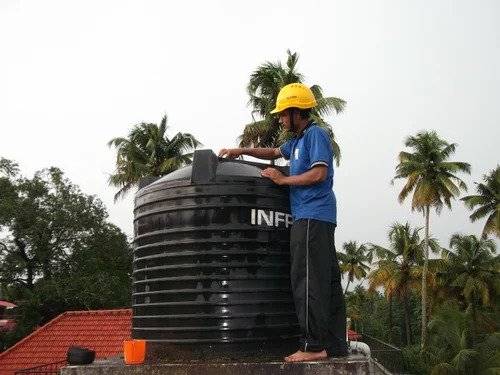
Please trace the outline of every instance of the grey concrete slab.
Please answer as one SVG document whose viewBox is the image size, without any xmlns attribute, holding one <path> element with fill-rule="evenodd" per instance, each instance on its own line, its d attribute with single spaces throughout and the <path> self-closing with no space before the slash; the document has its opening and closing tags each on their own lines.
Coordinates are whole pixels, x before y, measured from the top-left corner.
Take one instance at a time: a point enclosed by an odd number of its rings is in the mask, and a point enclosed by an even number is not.
<svg viewBox="0 0 500 375">
<path fill-rule="evenodd" d="M 351 356 L 344 358 L 333 358 L 323 361 L 296 363 L 272 362 L 204 362 L 162 363 L 145 362 L 141 365 L 125 365 L 123 358 L 114 358 L 107 360 L 96 361 L 93 365 L 81 366 L 72 366 L 62 369 L 61 375 L 161 375 L 165 374 L 172 375 L 276 375 L 284 374 L 291 375 L 363 375 L 370 374 L 370 364 L 369 359 L 363 356 Z"/>
</svg>

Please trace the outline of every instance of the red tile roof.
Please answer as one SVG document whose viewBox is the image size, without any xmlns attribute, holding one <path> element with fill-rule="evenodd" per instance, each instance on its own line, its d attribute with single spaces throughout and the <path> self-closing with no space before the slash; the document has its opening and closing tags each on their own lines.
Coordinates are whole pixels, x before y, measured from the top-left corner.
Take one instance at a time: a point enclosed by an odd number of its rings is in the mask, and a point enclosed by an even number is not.
<svg viewBox="0 0 500 375">
<path fill-rule="evenodd" d="M 10 302 L 4 301 L 0 301 L 0 306 L 7 307 L 16 307 L 16 305 Z"/>
<path fill-rule="evenodd" d="M 13 319 L 0 319 L 0 331 L 4 330 L 8 331 L 14 328 L 15 326 L 15 320 Z"/>
<path fill-rule="evenodd" d="M 121 310 L 77 311 L 65 312 L 20 341 L 0 355 L 0 375 L 13 375 L 15 370 L 24 369 L 59 361 L 65 360 L 67 351 L 70 346 L 76 346 L 88 348 L 96 351 L 96 358 L 105 358 L 123 354 L 123 341 L 131 338 L 131 321 L 132 313 L 130 309 Z"/>
<path fill-rule="evenodd" d="M 349 329 L 348 332 L 348 339 L 352 341 L 353 340 L 357 340 L 362 338 L 362 335 L 354 331 Z"/>
</svg>

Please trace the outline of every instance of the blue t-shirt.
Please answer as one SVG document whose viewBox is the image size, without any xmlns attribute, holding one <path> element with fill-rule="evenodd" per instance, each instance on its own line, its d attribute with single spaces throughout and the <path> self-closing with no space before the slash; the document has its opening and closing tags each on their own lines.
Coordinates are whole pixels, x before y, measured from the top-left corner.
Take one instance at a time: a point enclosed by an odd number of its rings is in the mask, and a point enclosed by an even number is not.
<svg viewBox="0 0 500 375">
<path fill-rule="evenodd" d="M 336 199 L 333 190 L 333 151 L 330 139 L 326 131 L 314 123 L 306 127 L 301 135 L 293 138 L 284 144 L 279 149 L 281 154 L 285 159 L 290 161 L 290 175 L 299 175 L 311 169 L 317 165 L 323 165 L 327 167 L 327 178 L 322 182 L 316 184 L 305 186 L 290 186 L 290 195 L 291 209 L 293 220 L 304 219 L 314 219 L 336 224 Z"/>
</svg>

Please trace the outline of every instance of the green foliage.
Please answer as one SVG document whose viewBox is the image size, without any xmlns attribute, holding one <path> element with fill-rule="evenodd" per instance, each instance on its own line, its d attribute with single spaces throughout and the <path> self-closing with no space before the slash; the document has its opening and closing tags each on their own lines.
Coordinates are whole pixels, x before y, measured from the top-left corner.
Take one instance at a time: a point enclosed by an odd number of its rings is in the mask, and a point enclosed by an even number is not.
<svg viewBox="0 0 500 375">
<path fill-rule="evenodd" d="M 19 170 L 18 164 L 16 162 L 0 157 L 0 173 L 6 176 L 7 177 L 12 177 L 18 174 Z"/>
<path fill-rule="evenodd" d="M 484 183 L 476 183 L 476 187 L 477 195 L 471 195 L 462 198 L 468 208 L 471 209 L 478 208 L 469 216 L 472 222 L 482 218 L 487 217 L 487 219 L 483 229 L 482 235 L 484 238 L 489 234 L 493 234 L 500 238 L 500 166 L 497 165 L 496 169 L 492 170 L 489 175 L 484 175 L 483 178 Z"/>
<path fill-rule="evenodd" d="M 396 294 L 387 300 L 377 289 L 369 292 L 359 285 L 351 292 L 347 292 L 346 299 L 347 316 L 351 318 L 351 328 L 357 332 L 362 333 L 366 333 L 379 339 L 399 347 L 406 345 L 407 338 L 406 333 L 405 314 L 404 307 L 399 297 Z M 417 332 L 419 325 L 420 304 L 418 294 L 410 292 L 407 299 L 408 309 L 408 318 L 412 332 Z"/>
<path fill-rule="evenodd" d="M 439 212 L 444 204 L 451 209 L 451 199 L 459 195 L 461 189 L 467 191 L 467 185 L 455 175 L 458 171 L 470 174 L 470 164 L 462 162 L 452 162 L 447 159 L 455 152 L 457 145 L 448 143 L 440 138 L 435 131 L 423 131 L 414 136 L 407 137 L 404 145 L 412 149 L 413 153 L 402 151 L 399 155 L 399 163 L 396 168 L 396 174 L 395 179 L 408 179 L 398 197 L 401 204 L 411 192 L 414 192 L 411 207 L 420 211 L 429 206 L 435 208 Z"/>
<path fill-rule="evenodd" d="M 408 333 L 417 332 L 420 325 L 421 307 L 418 293 L 420 289 L 419 281 L 423 259 L 423 243 L 419 235 L 421 228 L 413 230 L 407 225 L 394 224 L 389 231 L 390 245 L 388 249 L 375 245 L 370 245 L 369 250 L 376 254 L 378 260 L 369 276 L 370 288 L 366 291 L 360 286 L 346 294 L 347 313 L 352 320 L 351 328 L 361 333 L 366 333 L 398 346 L 407 344 L 403 351 L 406 372 L 417 374 L 496 374 L 500 370 L 499 295 L 499 258 L 495 254 L 496 250 L 494 241 L 470 235 L 453 235 L 450 241 L 451 250 L 441 249 L 441 257 L 431 264 L 428 282 L 440 297 L 435 299 L 429 326 L 429 337 L 423 349 L 421 345 L 409 346 L 407 342 L 419 342 L 418 338 L 409 340 Z M 440 249 L 432 237 L 429 242 L 435 252 Z M 378 287 L 383 287 L 387 299 L 382 298 Z"/>
<path fill-rule="evenodd" d="M 346 302 L 347 316 L 351 318 L 351 328 L 357 332 L 362 333 L 366 332 L 373 336 L 387 340 L 387 320 L 389 305 L 386 299 L 378 292 L 368 293 L 362 286 L 358 286 L 351 292 L 347 292 L 345 296 Z"/>
<path fill-rule="evenodd" d="M 404 367 L 405 373 L 417 375 L 429 375 L 430 369 L 424 362 L 421 357 L 421 350 L 420 345 L 415 345 L 411 346 L 402 348 L 403 355 Z"/>
<path fill-rule="evenodd" d="M 433 368 L 431 374 L 437 375 L 446 374 L 474 375 L 479 374 L 496 374 L 500 369 L 500 333 L 483 331 L 476 332 L 481 338 L 475 339 L 473 332 L 476 331 L 473 320 L 467 317 L 467 314 L 460 310 L 456 304 L 446 304 L 439 307 L 429 324 L 429 344 L 423 353 L 424 360 Z"/>
<path fill-rule="evenodd" d="M 369 265 L 372 260 L 372 256 L 364 243 L 358 247 L 356 241 L 351 241 L 343 244 L 343 248 L 344 252 L 338 252 L 337 254 L 340 270 L 342 274 L 347 274 L 348 283 L 347 283 L 344 294 L 347 292 L 350 283 L 354 281 L 354 279 L 359 280 L 366 277 L 370 269 Z"/>
<path fill-rule="evenodd" d="M 275 106 L 277 97 L 281 88 L 290 83 L 303 82 L 304 76 L 295 69 L 299 58 L 298 53 L 292 53 L 287 49 L 287 55 L 286 67 L 280 62 L 267 62 L 258 67 L 251 75 L 250 80 L 247 86 L 247 91 L 250 97 L 248 104 L 252 107 L 252 123 L 246 125 L 243 133 L 239 138 L 239 147 L 277 147 L 292 135 L 282 130 L 276 116 L 269 114 Z M 312 111 L 312 119 L 320 126 L 327 130 L 331 139 L 335 157 L 338 165 L 341 156 L 340 149 L 336 141 L 331 125 L 324 120 L 324 116 L 342 112 L 345 106 L 345 100 L 333 97 L 324 97 L 321 87 L 314 84 L 311 88 L 318 104 Z"/>
<path fill-rule="evenodd" d="M 490 306 L 494 298 L 499 295 L 500 289 L 500 279 L 499 277 L 500 265 L 499 257 L 494 255 L 496 251 L 496 244 L 491 240 L 482 238 L 478 239 L 475 235 L 462 235 L 456 234 L 451 237 L 450 244 L 451 250 L 442 249 L 441 259 L 436 268 L 438 278 L 442 287 L 446 292 L 446 299 L 453 298 L 463 306 L 469 306 L 473 320 L 477 323 L 480 305 L 485 306 Z"/>
<path fill-rule="evenodd" d="M 412 329 L 410 321 L 410 313 L 408 303 L 408 299 L 411 291 L 420 291 L 420 281 L 422 277 L 422 266 L 424 254 L 424 243 L 419 234 L 422 228 L 412 229 L 407 222 L 405 225 L 394 223 L 390 229 L 388 235 L 390 247 L 386 248 L 374 244 L 370 244 L 370 250 L 376 254 L 379 259 L 375 264 L 376 268 L 368 275 L 369 283 L 369 292 L 383 286 L 386 297 L 390 300 L 394 293 L 401 300 L 404 310 L 404 317 L 406 337 L 406 344 L 411 346 L 412 340 Z M 436 252 L 439 247 L 436 240 L 430 238 L 430 247 Z M 431 277 L 431 283 L 434 283 Z"/>
<path fill-rule="evenodd" d="M 66 310 L 97 309 L 126 307 L 130 305 L 132 252 L 125 235 L 120 229 L 106 221 L 107 213 L 101 201 L 95 197 L 83 194 L 79 188 L 66 179 L 58 168 L 50 168 L 35 173 L 32 179 L 20 176 L 17 170 L 0 177 L 1 192 L 0 197 L 0 233 L 5 234 L 0 240 L 0 282 L 2 286 L 3 298 L 14 302 L 19 305 L 18 321 L 15 329 L 6 339 L 8 343 L 12 343 Z"/>
<path fill-rule="evenodd" d="M 115 200 L 124 195 L 137 184 L 142 177 L 160 177 L 176 170 L 183 166 L 191 163 L 193 155 L 190 151 L 201 145 L 190 133 L 178 133 L 171 139 L 166 136 L 167 127 L 167 116 L 165 115 L 159 125 L 152 123 L 141 123 L 133 127 L 127 138 L 122 137 L 114 138 L 108 142 L 108 146 L 117 148 L 116 170 L 109 178 L 109 184 L 120 188 L 115 196 Z"/>
<path fill-rule="evenodd" d="M 33 288 L 35 278 L 42 276 L 48 280 L 68 256 L 68 249 L 78 246 L 93 235 L 96 229 L 96 223 L 101 223 L 107 215 L 100 201 L 94 197 L 82 195 L 79 189 L 64 179 L 61 171 L 55 167 L 37 172 L 32 180 L 21 177 L 9 179 L 10 188 L 9 194 L 0 196 L 0 205 L 9 209 L 0 211 L 0 226 L 10 234 L 2 240 L 2 265 L 0 269 L 3 282 L 12 283 L 21 283 L 29 289 Z M 80 234 L 75 237 L 74 233 Z"/>
</svg>

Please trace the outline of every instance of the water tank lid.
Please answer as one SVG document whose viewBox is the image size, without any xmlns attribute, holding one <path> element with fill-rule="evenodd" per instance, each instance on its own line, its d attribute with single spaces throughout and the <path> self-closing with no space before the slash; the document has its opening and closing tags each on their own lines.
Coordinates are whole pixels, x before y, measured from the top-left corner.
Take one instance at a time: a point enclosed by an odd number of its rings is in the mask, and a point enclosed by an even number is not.
<svg viewBox="0 0 500 375">
<path fill-rule="evenodd" d="M 269 164 L 257 163 L 225 158 L 219 158 L 214 154 L 212 150 L 195 150 L 192 165 L 181 168 L 155 181 L 152 185 L 177 180 L 186 180 L 195 184 L 212 182 L 219 176 L 251 177 L 262 178 L 261 171 L 269 166 Z M 283 173 L 288 174 L 288 169 L 283 167 L 278 167 Z"/>
</svg>

